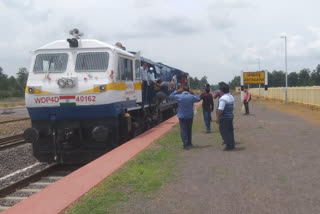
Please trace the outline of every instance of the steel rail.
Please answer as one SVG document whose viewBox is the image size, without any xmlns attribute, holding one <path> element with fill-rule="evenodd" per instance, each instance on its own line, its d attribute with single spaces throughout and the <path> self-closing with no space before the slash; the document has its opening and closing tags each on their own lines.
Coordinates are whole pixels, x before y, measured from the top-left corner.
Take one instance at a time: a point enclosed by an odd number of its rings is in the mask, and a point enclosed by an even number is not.
<svg viewBox="0 0 320 214">
<path fill-rule="evenodd" d="M 16 135 L 3 138 L 0 139 L 0 150 L 2 150 L 6 148 L 17 146 L 23 144 L 27 143 L 26 142 L 23 136 L 23 134 L 18 134 L 20 135 Z"/>
<path fill-rule="evenodd" d="M 21 119 L 16 119 L 5 121 L 0 121 L 0 124 L 4 124 L 14 122 L 22 121 L 26 120 L 30 120 L 30 118 L 19 118 Z"/>
</svg>

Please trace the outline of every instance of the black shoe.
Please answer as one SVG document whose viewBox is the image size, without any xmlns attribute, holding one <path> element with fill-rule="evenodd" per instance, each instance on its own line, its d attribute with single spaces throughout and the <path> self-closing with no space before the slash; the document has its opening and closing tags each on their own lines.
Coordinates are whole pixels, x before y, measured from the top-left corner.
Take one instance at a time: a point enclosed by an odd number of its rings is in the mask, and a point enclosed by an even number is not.
<svg viewBox="0 0 320 214">
<path fill-rule="evenodd" d="M 190 148 L 190 146 L 188 144 L 187 146 L 183 146 L 184 151 L 185 150 L 189 150 Z"/>
<path fill-rule="evenodd" d="M 226 151 L 230 151 L 234 149 L 234 147 L 226 147 L 222 150 Z"/>
</svg>

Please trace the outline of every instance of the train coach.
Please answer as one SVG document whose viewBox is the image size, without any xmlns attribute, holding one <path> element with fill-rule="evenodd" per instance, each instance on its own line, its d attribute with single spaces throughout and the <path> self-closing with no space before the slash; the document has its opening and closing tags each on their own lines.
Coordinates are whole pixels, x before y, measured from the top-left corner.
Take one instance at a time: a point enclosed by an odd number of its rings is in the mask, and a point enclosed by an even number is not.
<svg viewBox="0 0 320 214">
<path fill-rule="evenodd" d="M 81 33 L 75 29 L 70 32 L 73 38 L 65 40 L 59 40 L 46 45 L 34 51 L 25 93 L 26 106 L 32 122 L 32 127 L 24 131 L 24 138 L 33 145 L 34 156 L 40 161 L 49 162 L 55 161 L 63 163 L 84 163 L 94 159 L 120 144 L 130 137 L 135 136 L 154 125 L 176 113 L 177 103 L 172 101 L 162 102 L 160 108 L 153 105 L 145 105 L 142 109 L 142 82 L 138 71 L 142 62 L 148 60 L 137 53 L 133 54 L 127 51 L 122 47 L 110 45 L 97 40 L 81 39 Z M 177 69 L 150 60 L 148 64 L 153 67 L 156 77 L 161 78 L 168 81 L 174 75 L 173 71 Z M 169 76 L 164 78 L 162 71 L 165 67 Z"/>
</svg>

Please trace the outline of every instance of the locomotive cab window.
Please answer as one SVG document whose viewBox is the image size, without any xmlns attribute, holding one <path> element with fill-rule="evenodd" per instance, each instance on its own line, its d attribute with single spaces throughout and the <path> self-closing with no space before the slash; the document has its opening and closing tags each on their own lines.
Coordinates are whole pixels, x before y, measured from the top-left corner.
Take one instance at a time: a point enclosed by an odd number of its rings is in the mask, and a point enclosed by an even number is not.
<svg viewBox="0 0 320 214">
<path fill-rule="evenodd" d="M 119 59 L 118 68 L 118 80 L 128 81 L 129 80 L 133 81 L 133 62 L 132 60 L 120 57 Z"/>
<path fill-rule="evenodd" d="M 141 64 L 139 60 L 136 60 L 135 63 L 135 79 L 140 80 L 141 78 L 141 74 L 140 71 L 141 73 L 140 68 Z"/>
<path fill-rule="evenodd" d="M 50 53 L 52 54 L 46 53 L 48 54 L 38 54 L 36 57 L 34 66 L 33 71 L 36 73 L 55 72 L 63 72 L 66 70 L 68 59 L 68 54 L 66 53 Z"/>
<path fill-rule="evenodd" d="M 107 52 L 86 52 L 84 53 L 78 53 L 77 55 L 75 69 L 78 72 L 103 72 L 107 70 L 108 66 L 109 57 L 109 53 Z"/>
</svg>

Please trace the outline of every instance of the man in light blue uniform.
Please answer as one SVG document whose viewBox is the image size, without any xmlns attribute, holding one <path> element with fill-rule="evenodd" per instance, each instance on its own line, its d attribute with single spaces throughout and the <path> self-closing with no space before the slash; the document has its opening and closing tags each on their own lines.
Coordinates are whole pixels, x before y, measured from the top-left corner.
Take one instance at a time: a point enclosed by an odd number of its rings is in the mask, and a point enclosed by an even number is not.
<svg viewBox="0 0 320 214">
<path fill-rule="evenodd" d="M 220 89 L 223 94 L 219 100 L 219 103 L 217 108 L 216 117 L 216 121 L 219 125 L 219 130 L 225 145 L 225 150 L 231 150 L 235 148 L 234 132 L 233 123 L 234 116 L 233 114 L 234 102 L 234 98 L 229 92 L 229 85 L 225 84 L 221 84 L 223 85 L 220 85 Z"/>
<path fill-rule="evenodd" d="M 148 93 L 147 98 L 149 106 L 151 106 L 154 95 L 154 87 L 155 79 L 153 69 L 151 66 L 147 72 L 148 86 Z"/>
<path fill-rule="evenodd" d="M 178 91 L 174 91 L 169 97 L 169 99 L 176 100 L 178 101 L 178 111 L 177 115 L 179 119 L 180 129 L 181 138 L 183 142 L 183 145 L 184 149 L 189 149 L 192 145 L 192 128 L 194 109 L 194 103 L 200 101 L 200 97 L 198 95 L 194 95 L 193 92 L 189 92 L 189 87 L 184 85 L 183 89 L 179 89 Z"/>
<path fill-rule="evenodd" d="M 147 100 L 148 92 L 148 85 L 147 68 L 148 67 L 147 63 L 143 63 L 143 67 L 142 65 L 139 69 L 140 77 L 142 81 L 142 108 L 144 108 L 144 105 Z"/>
</svg>

